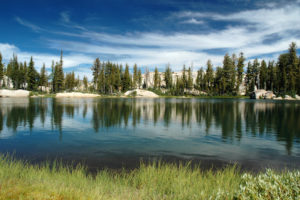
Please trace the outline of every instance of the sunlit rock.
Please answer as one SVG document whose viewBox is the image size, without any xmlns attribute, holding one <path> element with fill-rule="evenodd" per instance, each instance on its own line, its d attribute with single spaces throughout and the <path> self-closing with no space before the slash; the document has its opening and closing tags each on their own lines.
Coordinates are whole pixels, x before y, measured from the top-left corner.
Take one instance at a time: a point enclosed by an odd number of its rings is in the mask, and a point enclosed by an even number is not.
<svg viewBox="0 0 300 200">
<path fill-rule="evenodd" d="M 23 90 L 9 90 L 3 89 L 1 90 L 0 91 L 0 97 L 29 97 L 29 91 Z"/>
</svg>

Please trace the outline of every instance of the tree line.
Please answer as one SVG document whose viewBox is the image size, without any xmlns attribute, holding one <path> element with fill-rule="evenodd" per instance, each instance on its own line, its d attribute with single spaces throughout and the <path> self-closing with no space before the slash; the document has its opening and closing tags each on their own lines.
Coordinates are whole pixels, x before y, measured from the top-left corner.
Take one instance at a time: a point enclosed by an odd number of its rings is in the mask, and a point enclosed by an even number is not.
<svg viewBox="0 0 300 200">
<path fill-rule="evenodd" d="M 297 55 L 297 47 L 293 41 L 290 45 L 287 53 L 281 54 L 278 58 L 277 62 L 254 59 L 246 64 L 244 54 L 240 52 L 239 56 L 226 54 L 223 60 L 223 65 L 214 68 L 210 59 L 207 62 L 206 70 L 202 67 L 197 71 L 197 75 L 193 77 L 193 71 L 192 67 L 183 66 L 182 74 L 174 77 L 170 65 L 168 65 L 163 73 L 159 72 L 156 66 L 153 77 L 153 84 L 148 85 L 150 78 L 147 68 L 143 76 L 140 68 L 135 64 L 131 73 L 127 63 L 124 70 L 123 65 L 110 62 L 101 62 L 99 58 L 96 58 L 91 68 L 92 74 L 92 83 L 90 85 L 86 76 L 81 80 L 75 77 L 75 72 L 67 73 L 63 73 L 63 53 L 61 52 L 60 62 L 52 63 L 50 76 L 46 71 L 44 64 L 40 72 L 36 71 L 32 57 L 28 63 L 19 62 L 15 54 L 6 67 L 2 62 L 2 57 L 0 53 L 0 87 L 5 87 L 4 74 L 10 79 L 15 89 L 26 89 L 34 91 L 39 89 L 42 86 L 51 88 L 52 93 L 59 92 L 65 90 L 72 91 L 82 83 L 84 89 L 105 94 L 111 94 L 119 92 L 125 92 L 131 89 L 142 88 L 152 89 L 166 94 L 175 95 L 182 95 L 187 94 L 192 91 L 200 91 L 205 94 L 212 95 L 239 95 L 241 90 L 241 85 L 244 84 L 247 95 L 251 94 L 255 89 L 263 89 L 272 91 L 277 95 L 283 95 L 288 94 L 292 96 L 297 94 L 300 95 L 300 59 Z"/>
<path fill-rule="evenodd" d="M 63 68 L 63 52 L 61 51 L 60 61 L 55 63 L 52 60 L 51 72 L 48 76 L 45 65 L 44 63 L 39 73 L 35 68 L 35 64 L 31 56 L 29 63 L 25 62 L 19 62 L 17 55 L 14 54 L 12 58 L 5 67 L 2 61 L 2 56 L 0 52 L 0 88 L 4 88 L 8 87 L 11 82 L 14 89 L 26 89 L 30 91 L 36 91 L 43 90 L 43 88 L 50 88 L 50 91 L 54 93 L 64 91 L 64 90 L 71 91 L 80 86 L 81 79 L 75 77 L 74 71 L 69 73 L 64 73 Z M 85 76 L 82 81 L 83 86 L 84 90 L 88 90 L 88 80 Z M 4 80 L 4 76 L 7 76 L 8 80 Z"/>
</svg>

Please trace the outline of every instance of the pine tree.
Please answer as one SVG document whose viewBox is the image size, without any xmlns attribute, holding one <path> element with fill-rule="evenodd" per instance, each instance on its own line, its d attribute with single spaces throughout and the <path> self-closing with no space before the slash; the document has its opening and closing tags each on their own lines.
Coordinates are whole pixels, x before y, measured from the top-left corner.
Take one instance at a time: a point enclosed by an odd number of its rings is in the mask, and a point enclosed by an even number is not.
<svg viewBox="0 0 300 200">
<path fill-rule="evenodd" d="M 236 92 L 239 93 L 239 88 L 243 81 L 244 65 L 244 63 L 245 59 L 243 54 L 241 51 L 239 58 L 238 57 L 237 72 L 237 77 Z"/>
<path fill-rule="evenodd" d="M 281 95 L 285 95 L 287 93 L 288 89 L 288 85 L 289 85 L 288 81 L 288 77 L 287 76 L 288 72 L 287 67 L 289 63 L 289 54 L 287 53 L 285 54 L 281 54 L 279 57 L 277 65 L 277 69 L 278 87 L 278 91 Z"/>
<path fill-rule="evenodd" d="M 20 67 L 19 65 L 17 56 L 14 53 L 13 57 L 14 58 L 10 61 L 11 69 L 9 76 L 9 77 L 11 80 L 13 84 L 14 89 L 19 89 L 20 87 L 20 79 L 19 81 L 20 76 L 19 71 L 20 73 Z"/>
<path fill-rule="evenodd" d="M 142 84 L 142 76 L 140 68 L 138 71 L 138 86 L 139 90 Z"/>
<path fill-rule="evenodd" d="M 274 80 L 275 82 L 274 77 L 274 62 L 269 61 L 268 63 L 267 72 L 266 90 L 275 91 L 273 90 L 274 88 Z"/>
<path fill-rule="evenodd" d="M 188 72 L 187 88 L 187 89 L 192 90 L 193 88 L 193 80 L 191 67 L 189 67 Z"/>
<path fill-rule="evenodd" d="M 157 67 L 155 67 L 154 78 L 154 88 L 157 89 L 158 88 L 160 84 L 159 83 L 159 75 Z"/>
<path fill-rule="evenodd" d="M 267 66 L 265 61 L 263 60 L 262 59 L 259 75 L 259 79 L 260 83 L 259 86 L 260 84 L 260 89 L 266 89 L 267 81 Z"/>
<path fill-rule="evenodd" d="M 97 85 L 98 87 L 98 78 L 100 73 L 101 67 L 101 63 L 99 58 L 96 58 L 92 67 L 91 68 L 93 77 L 93 81 L 94 89 L 97 90 L 98 90 Z"/>
<path fill-rule="evenodd" d="M 4 75 L 4 64 L 2 62 L 2 55 L 0 51 L 0 88 L 3 86 L 2 81 L 3 83 Z"/>
<path fill-rule="evenodd" d="M 27 89 L 31 91 L 33 91 L 37 89 L 37 73 L 34 67 L 34 65 L 33 58 L 31 57 L 28 68 L 27 77 Z"/>
<path fill-rule="evenodd" d="M 202 90 L 204 90 L 204 86 L 203 88 L 204 82 L 204 72 L 202 66 L 197 72 L 196 84 L 196 88 L 201 91 Z"/>
<path fill-rule="evenodd" d="M 165 71 L 164 75 L 164 79 L 165 83 L 167 89 L 171 89 L 172 87 L 172 72 L 169 64 L 168 64 Z"/>
<path fill-rule="evenodd" d="M 106 86 L 105 83 L 106 83 L 105 76 L 104 65 L 102 65 L 100 69 L 100 72 L 97 79 L 96 78 L 97 82 L 97 88 L 100 93 L 105 93 L 106 88 L 104 87 Z M 94 78 L 93 80 L 95 80 Z"/>
<path fill-rule="evenodd" d="M 176 82 L 175 91 L 175 95 L 184 95 L 184 91 L 185 87 L 184 84 L 183 75 L 180 79 L 177 75 Z"/>
<path fill-rule="evenodd" d="M 123 88 L 122 88 L 124 92 L 125 92 L 130 89 L 131 84 L 131 80 L 129 70 L 129 66 L 126 64 L 124 75 L 123 80 Z"/>
<path fill-rule="evenodd" d="M 19 88 L 25 89 L 26 88 L 27 78 L 26 79 L 27 75 L 27 65 L 25 61 L 23 65 L 23 63 L 19 63 L 19 70 L 18 74 L 19 78 L 18 77 L 19 81 Z"/>
<path fill-rule="evenodd" d="M 217 67 L 216 70 L 215 78 L 214 80 L 214 84 L 215 92 L 219 95 L 220 95 L 224 94 L 225 90 L 225 79 L 223 73 L 223 69 L 221 67 Z"/>
<path fill-rule="evenodd" d="M 211 92 L 213 84 L 214 75 L 213 68 L 212 64 L 210 60 L 208 60 L 207 63 L 207 67 L 206 72 L 204 77 L 205 81 L 205 88 L 207 92 Z"/>
<path fill-rule="evenodd" d="M 88 89 L 88 80 L 86 76 L 83 77 L 83 82 L 84 90 L 87 91 Z"/>
<path fill-rule="evenodd" d="M 256 88 L 259 88 L 259 80 L 258 82 L 259 78 L 259 71 L 260 65 L 258 61 L 258 59 L 255 59 L 253 62 L 252 68 L 252 72 L 254 80 L 254 86 L 255 84 Z"/>
<path fill-rule="evenodd" d="M 135 89 L 137 87 L 138 77 L 138 73 L 137 66 L 138 65 L 134 64 L 133 75 L 132 87 Z"/>
<path fill-rule="evenodd" d="M 223 64 L 223 74 L 226 81 L 225 90 L 226 90 L 225 93 L 229 93 L 232 94 L 235 90 L 236 81 L 235 80 L 235 67 L 234 62 L 227 53 L 224 57 Z"/>
<path fill-rule="evenodd" d="M 48 83 L 47 73 L 46 70 L 45 65 L 44 63 L 42 69 L 41 67 L 40 77 L 40 81 L 39 85 L 42 86 L 47 87 Z"/>
<path fill-rule="evenodd" d="M 246 93 L 249 95 L 254 91 L 255 87 L 255 76 L 253 68 L 253 66 L 250 61 L 248 63 L 246 75 L 246 83 L 247 87 L 246 89 Z"/>
<path fill-rule="evenodd" d="M 67 73 L 65 79 L 65 89 L 70 91 L 74 91 L 73 90 L 76 84 L 75 75 L 75 73 L 73 72 L 69 73 Z"/>
<path fill-rule="evenodd" d="M 297 84 L 298 74 L 299 70 L 298 71 L 299 61 L 297 55 L 297 48 L 296 43 L 292 42 L 290 45 L 289 50 L 289 57 L 287 69 L 288 86 L 288 90 L 291 95 L 295 95 L 297 91 L 296 90 L 296 85 L 300 85 L 299 83 Z"/>
<path fill-rule="evenodd" d="M 184 64 L 182 72 L 182 78 L 181 79 L 183 83 L 184 87 L 185 90 L 187 87 L 187 81 L 186 72 L 186 68 Z"/>
</svg>

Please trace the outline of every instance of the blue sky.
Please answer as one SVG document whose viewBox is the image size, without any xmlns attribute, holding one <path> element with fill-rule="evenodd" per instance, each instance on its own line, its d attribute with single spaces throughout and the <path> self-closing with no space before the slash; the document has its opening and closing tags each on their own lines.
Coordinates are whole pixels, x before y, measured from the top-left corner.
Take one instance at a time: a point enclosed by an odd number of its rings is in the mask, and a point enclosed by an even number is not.
<svg viewBox="0 0 300 200">
<path fill-rule="evenodd" d="M 1 2 L 0 13 L 0 50 L 6 64 L 15 52 L 21 62 L 29 59 L 32 55 L 39 70 L 44 62 L 49 70 L 52 60 L 58 61 L 61 48 L 64 52 L 64 63 L 65 71 L 74 70 L 77 74 L 91 76 L 90 67 L 97 56 L 103 61 L 108 60 L 124 64 L 128 63 L 131 67 L 135 62 L 141 67 L 148 67 L 152 69 L 157 65 L 162 72 L 168 62 L 174 71 L 180 70 L 183 64 L 192 65 L 194 69 L 205 67 L 207 60 L 211 59 L 214 66 L 221 65 L 224 53 L 238 53 L 242 51 L 249 60 L 255 58 L 276 59 L 279 54 L 287 50 L 289 44 L 294 41 L 300 45 L 300 0 L 290 1 L 256 1 L 228 0 L 200 1 L 170 0 L 159 1 L 151 0 L 132 0 L 128 1 L 114 0 L 87 0 L 83 1 L 37 0 L 12 0 Z"/>
</svg>

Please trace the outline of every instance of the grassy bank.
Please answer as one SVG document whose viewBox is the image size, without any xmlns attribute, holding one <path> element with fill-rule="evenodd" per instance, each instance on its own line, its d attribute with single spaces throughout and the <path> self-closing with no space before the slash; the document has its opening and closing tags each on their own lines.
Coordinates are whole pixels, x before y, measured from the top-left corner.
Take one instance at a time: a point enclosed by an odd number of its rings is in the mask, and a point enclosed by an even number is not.
<svg viewBox="0 0 300 200">
<path fill-rule="evenodd" d="M 253 176 L 249 174 L 242 174 L 234 167 L 230 167 L 217 171 L 201 171 L 200 168 L 192 168 L 187 165 L 183 166 L 177 166 L 169 164 L 160 164 L 160 163 L 148 165 L 141 164 L 140 168 L 130 172 L 125 171 L 116 173 L 107 171 L 101 171 L 95 176 L 87 175 L 86 170 L 82 167 L 71 170 L 67 167 L 57 164 L 52 167 L 48 164 L 36 166 L 20 161 L 13 160 L 11 157 L 0 157 L 0 199 L 276 199 L 274 198 L 283 199 L 299 199 L 300 195 L 300 172 L 288 172 L 276 173 L 270 170 L 264 173 Z"/>
</svg>

